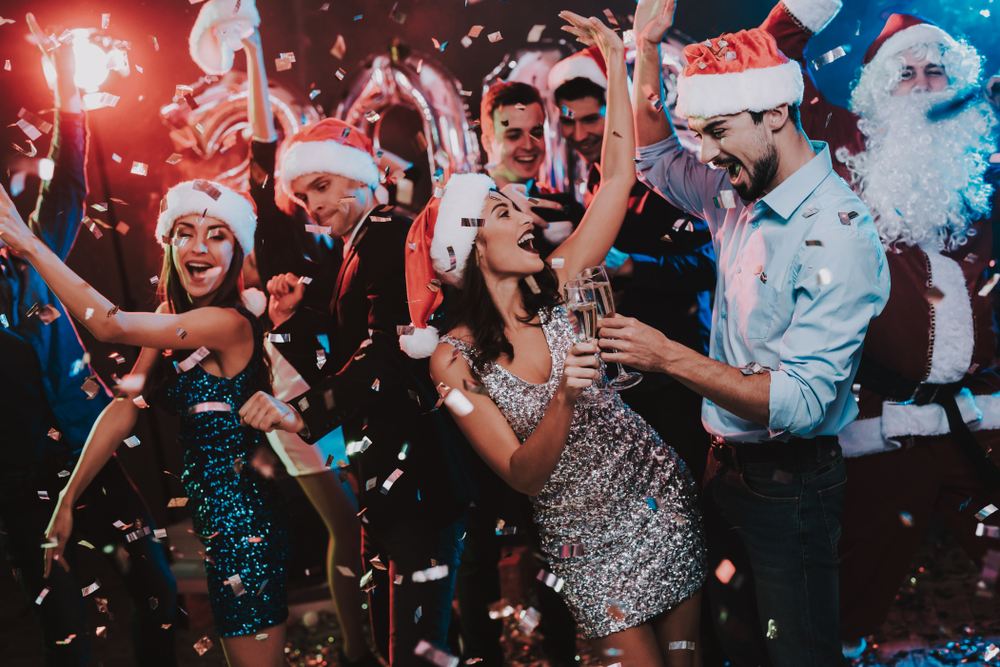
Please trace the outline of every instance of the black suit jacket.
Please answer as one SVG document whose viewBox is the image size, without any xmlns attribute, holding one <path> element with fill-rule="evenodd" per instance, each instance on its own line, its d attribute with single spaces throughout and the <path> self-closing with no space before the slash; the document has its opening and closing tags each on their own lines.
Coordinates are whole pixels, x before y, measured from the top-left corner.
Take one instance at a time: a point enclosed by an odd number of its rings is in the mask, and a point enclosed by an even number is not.
<svg viewBox="0 0 1000 667">
<path fill-rule="evenodd" d="M 464 510 L 472 496 L 461 437 L 447 413 L 437 408 L 437 393 L 430 378 L 427 360 L 412 360 L 399 347 L 397 328 L 409 324 L 404 272 L 406 236 L 412 221 L 390 209 L 376 209 L 364 221 L 340 268 L 332 301 L 327 313 L 305 307 L 273 333 L 289 335 L 288 342 L 276 344 L 293 364 L 313 389 L 290 402 L 300 411 L 309 431 L 305 438 L 316 438 L 342 424 L 347 442 L 360 450 L 350 458 L 358 477 L 363 515 L 373 526 L 402 521 L 449 522 Z M 295 355 L 303 347 L 290 345 L 297 338 L 314 339 L 317 331 L 327 332 L 332 351 L 323 370 L 316 369 L 316 354 Z"/>
</svg>

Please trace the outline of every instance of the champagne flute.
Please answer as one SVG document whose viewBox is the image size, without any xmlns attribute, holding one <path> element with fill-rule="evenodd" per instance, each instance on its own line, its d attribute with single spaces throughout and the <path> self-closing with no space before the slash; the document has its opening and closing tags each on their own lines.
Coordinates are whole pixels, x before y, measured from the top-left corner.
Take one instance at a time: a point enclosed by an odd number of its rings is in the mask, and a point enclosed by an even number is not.
<svg viewBox="0 0 1000 667">
<path fill-rule="evenodd" d="M 610 279 L 604 266 L 597 266 L 584 269 L 580 275 L 581 279 L 592 281 L 598 309 L 597 317 L 599 319 L 615 312 L 614 298 Z M 618 373 L 608 384 L 613 389 L 620 392 L 635 386 L 642 380 L 642 373 L 635 371 L 626 371 L 620 362 L 616 362 Z"/>
<path fill-rule="evenodd" d="M 587 280 L 574 279 L 566 282 L 564 286 L 564 292 L 567 308 L 572 317 L 573 328 L 576 342 L 588 342 L 597 338 L 598 309 L 594 285 L 591 281 Z M 602 369 L 599 376 L 590 387 L 583 392 L 581 399 L 585 404 L 594 406 L 607 404 L 611 399 L 605 387 L 605 377 Z"/>
</svg>

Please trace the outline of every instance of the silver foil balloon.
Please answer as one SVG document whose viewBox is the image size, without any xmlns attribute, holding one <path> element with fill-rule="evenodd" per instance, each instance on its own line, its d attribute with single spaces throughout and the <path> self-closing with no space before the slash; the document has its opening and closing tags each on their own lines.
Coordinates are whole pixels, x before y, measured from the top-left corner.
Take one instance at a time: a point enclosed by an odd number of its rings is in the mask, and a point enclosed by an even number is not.
<svg viewBox="0 0 1000 667">
<path fill-rule="evenodd" d="M 184 178 L 211 178 L 236 189 L 248 190 L 250 126 L 247 113 L 248 84 L 245 73 L 233 70 L 221 77 L 206 76 L 187 87 L 178 87 L 178 91 L 186 93 L 160 109 L 160 118 L 170 130 L 170 137 L 175 150 L 183 159 L 175 166 Z M 320 114 L 310 103 L 279 84 L 272 83 L 269 92 L 279 137 L 289 136 L 305 125 L 320 119 Z M 179 180 L 174 172 L 167 186 Z"/>
<path fill-rule="evenodd" d="M 335 111 L 334 116 L 368 132 L 376 149 L 397 157 L 410 165 L 406 178 L 390 178 L 388 184 L 395 204 L 411 211 L 418 211 L 432 194 L 435 182 L 442 182 L 452 173 L 466 173 L 478 170 L 480 156 L 479 145 L 467 112 L 466 95 L 459 81 L 438 62 L 428 55 L 394 46 L 390 53 L 374 55 L 348 80 L 348 92 Z"/>
<path fill-rule="evenodd" d="M 505 55 L 502 61 L 483 80 L 483 94 L 493 84 L 499 81 L 515 81 L 530 84 L 536 88 L 545 102 L 545 117 L 544 136 L 546 152 L 546 159 L 540 170 L 539 183 L 558 191 L 566 191 L 577 178 L 572 175 L 580 171 L 578 157 L 568 150 L 559 130 L 559 110 L 555 105 L 552 93 L 548 86 L 548 72 L 555 63 L 572 53 L 572 49 L 562 39 L 558 42 L 543 40 Z"/>
</svg>

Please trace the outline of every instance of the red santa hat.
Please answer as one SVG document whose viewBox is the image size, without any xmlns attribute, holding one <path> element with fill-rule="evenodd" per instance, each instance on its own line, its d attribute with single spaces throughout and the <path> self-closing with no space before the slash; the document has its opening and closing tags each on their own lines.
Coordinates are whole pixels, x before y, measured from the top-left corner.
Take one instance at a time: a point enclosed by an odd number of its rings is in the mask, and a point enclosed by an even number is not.
<svg viewBox="0 0 1000 667">
<path fill-rule="evenodd" d="M 209 0 L 202 5 L 189 37 L 189 49 L 192 60 L 208 75 L 222 75 L 230 71 L 233 65 L 234 52 L 242 48 L 241 40 L 251 34 L 260 24 L 260 16 L 253 0 Z"/>
<path fill-rule="evenodd" d="M 412 328 L 400 335 L 400 348 L 412 358 L 425 358 L 432 354 L 438 343 L 438 331 L 427 322 L 443 300 L 441 289 L 442 282 L 456 287 L 462 284 L 465 268 L 481 224 L 482 210 L 489 192 L 496 189 L 494 181 L 485 174 L 456 174 L 450 178 L 441 197 L 432 199 L 416 218 L 408 233 L 405 263 L 405 274 L 408 305 Z"/>
<path fill-rule="evenodd" d="M 328 173 L 354 179 L 372 187 L 380 183 L 379 171 L 370 138 L 362 131 L 338 119 L 327 118 L 300 129 L 297 133 L 285 140 L 278 155 L 276 193 L 279 206 L 284 210 L 289 211 L 294 197 L 291 191 L 291 183 L 297 177 L 311 173 Z"/>
<path fill-rule="evenodd" d="M 889 16 L 881 32 L 868 48 L 860 74 L 851 94 L 850 106 L 852 111 L 864 117 L 870 117 L 877 113 L 878 108 L 891 93 L 892 87 L 898 82 L 903 66 L 901 54 L 911 48 L 922 45 L 935 45 L 940 47 L 940 56 L 952 84 L 957 88 L 976 85 L 981 75 L 982 59 L 973 47 L 966 42 L 960 42 L 939 27 L 921 18 L 912 15 L 896 13 Z M 939 57 L 932 53 L 928 57 Z"/>
<path fill-rule="evenodd" d="M 899 54 L 916 45 L 928 43 L 940 44 L 946 48 L 954 48 L 959 45 L 954 38 L 941 28 L 921 18 L 906 14 L 895 13 L 890 15 L 878 37 L 871 44 L 865 54 L 864 61 L 865 67 L 878 65 L 885 60 Z"/>
<path fill-rule="evenodd" d="M 208 180 L 198 179 L 179 183 L 168 190 L 162 199 L 155 231 L 156 238 L 164 248 L 169 246 L 169 238 L 176 220 L 187 215 L 196 215 L 214 218 L 224 222 L 229 227 L 246 256 L 253 252 L 255 231 L 257 222 L 255 205 L 249 194 L 235 191 L 222 184 Z"/>
<path fill-rule="evenodd" d="M 550 70 L 548 76 L 548 89 L 553 92 L 561 85 L 575 78 L 584 78 L 605 89 L 608 87 L 607 68 L 603 57 L 599 50 L 596 46 L 592 46 L 575 53 L 557 62 Z"/>
<path fill-rule="evenodd" d="M 814 34 L 818 33 L 824 29 L 842 8 L 842 0 L 781 0 L 781 3 L 790 15 L 805 28 Z"/>
<path fill-rule="evenodd" d="M 764 111 L 785 104 L 793 105 L 801 103 L 804 87 L 801 69 L 798 63 L 790 60 L 779 50 L 772 35 L 760 28 L 730 33 L 685 47 L 683 54 L 687 64 L 678 82 L 677 114 L 686 117 L 709 117 L 739 113 L 745 111 Z"/>
</svg>

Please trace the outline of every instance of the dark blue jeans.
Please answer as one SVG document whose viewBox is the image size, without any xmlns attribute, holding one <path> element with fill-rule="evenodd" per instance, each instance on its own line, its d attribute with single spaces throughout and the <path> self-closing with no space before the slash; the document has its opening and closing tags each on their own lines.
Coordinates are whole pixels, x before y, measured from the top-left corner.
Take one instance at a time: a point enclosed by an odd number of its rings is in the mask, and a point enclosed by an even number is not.
<svg viewBox="0 0 1000 667">
<path fill-rule="evenodd" d="M 716 576 L 709 576 L 708 592 L 723 647 L 734 665 L 752 667 L 767 665 L 775 667 L 830 667 L 843 664 L 839 635 L 838 580 L 838 550 L 846 473 L 839 447 L 832 446 L 809 458 L 746 462 L 725 457 L 720 461 L 710 457 L 705 507 L 710 563 L 713 570 L 726 558 L 736 567 L 736 574 L 725 584 Z"/>
<path fill-rule="evenodd" d="M 426 666 L 427 661 L 413 653 L 420 640 L 425 640 L 438 648 L 449 652 L 448 639 L 457 575 L 464 545 L 463 539 L 466 521 L 463 516 L 443 525 L 420 521 L 377 527 L 365 526 L 363 533 L 363 560 L 367 569 L 371 558 L 377 555 L 388 570 L 373 568 L 373 588 L 369 594 L 371 623 L 376 645 L 392 666 Z M 443 578 L 420 582 L 412 581 L 412 573 L 445 564 L 449 570 Z"/>
</svg>

